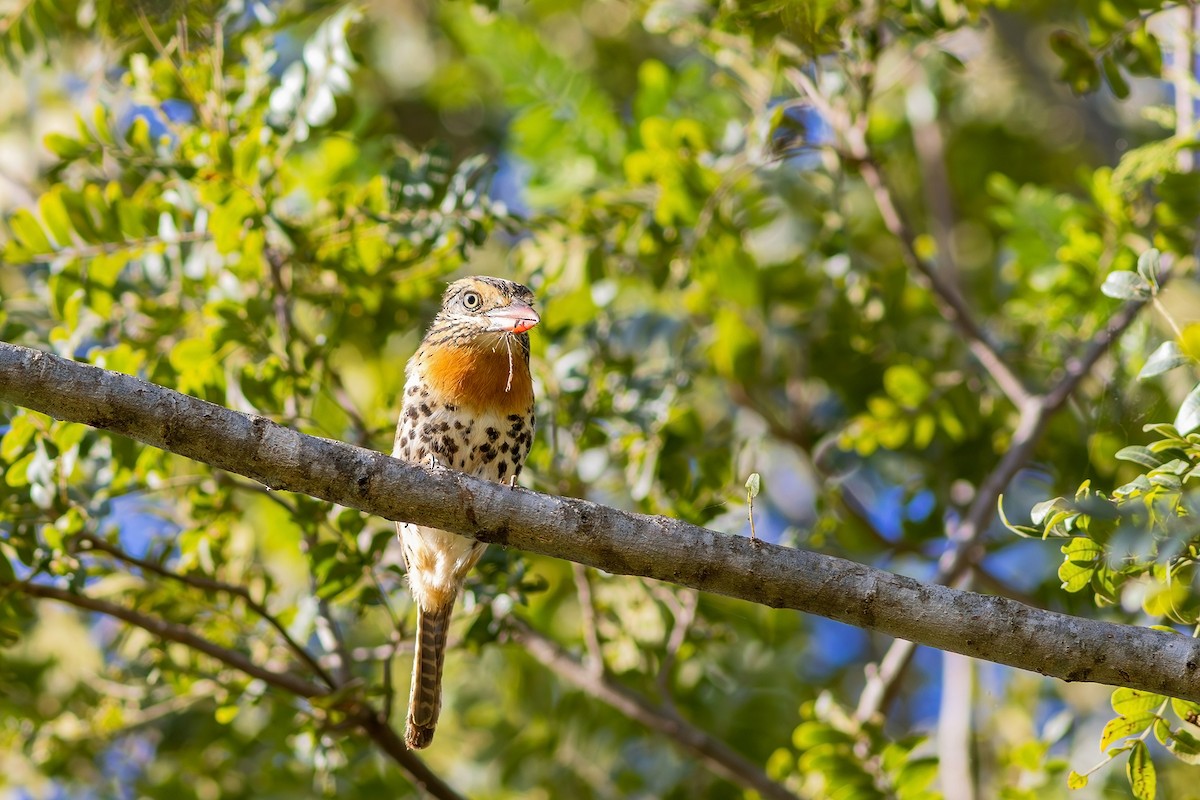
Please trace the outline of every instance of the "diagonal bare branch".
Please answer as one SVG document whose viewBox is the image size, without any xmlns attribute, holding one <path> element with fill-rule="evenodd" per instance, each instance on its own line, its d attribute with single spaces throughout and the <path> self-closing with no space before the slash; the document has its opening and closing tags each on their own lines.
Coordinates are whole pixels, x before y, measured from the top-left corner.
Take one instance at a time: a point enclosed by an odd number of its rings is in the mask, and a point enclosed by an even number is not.
<svg viewBox="0 0 1200 800">
<path fill-rule="evenodd" d="M 917 250 L 915 233 L 901 211 L 874 160 L 860 121 L 856 120 L 849 110 L 837 107 L 824 98 L 815 83 L 801 69 L 785 70 L 785 76 L 821 114 L 841 138 L 848 155 L 856 164 L 875 201 L 885 226 L 897 241 L 906 265 L 918 280 L 931 290 L 931 294 L 941 313 L 964 337 L 971 353 L 1015 406 L 1021 408 L 1028 402 L 1030 395 L 1022 380 L 1010 368 L 974 317 L 973 312 L 952 283 L 932 264 L 921 258 Z"/>
<path fill-rule="evenodd" d="M 296 491 L 387 518 L 435 527 L 477 539 L 577 562 L 616 574 L 640 575 L 779 608 L 792 608 L 935 647 L 1068 680 L 1105 683 L 1200 701 L 1200 642 L 1189 637 L 1040 610 L 1006 599 L 933 585 L 838 558 L 717 532 L 665 517 L 634 514 L 598 504 L 499 485 L 449 470 L 432 470 L 398 461 L 381 453 L 301 434 L 260 417 L 236 412 L 138 379 L 15 345 L 0 343 L 0 401 L 19 404 L 59 418 L 110 430 L 219 468 L 245 475 L 278 490 Z M 1032 448 L 1034 425 L 1023 448 Z"/>
<path fill-rule="evenodd" d="M 996 504 L 1005 487 L 1029 461 L 1050 419 L 1061 409 L 1081 381 L 1139 313 L 1144 303 L 1133 303 L 1123 308 L 1089 344 L 1081 356 L 1071 361 L 1060 380 L 1044 394 L 1032 394 L 999 353 L 946 273 L 921 257 L 916 248 L 916 234 L 900 208 L 875 159 L 864 131 L 866 115 L 826 99 L 808 74 L 794 68 L 786 71 L 786 77 L 836 131 L 847 156 L 854 162 L 873 197 L 885 226 L 900 245 L 903 258 L 912 273 L 928 288 L 942 315 L 963 335 L 971 353 L 1020 412 L 1011 447 L 979 487 L 969 509 L 960 522 L 947 531 L 951 546 L 940 560 L 935 581 L 943 585 L 968 584 L 971 576 L 967 574 L 983 555 L 982 539 L 995 515 Z M 907 641 L 896 640 L 878 667 L 871 668 L 855 715 L 863 720 L 885 707 L 912 660 L 913 644 Z"/>
<path fill-rule="evenodd" d="M 146 614 L 118 604 L 48 585 L 12 581 L 0 585 L 31 597 L 50 599 L 115 618 L 147 631 L 159 638 L 181 644 L 211 657 L 269 685 L 304 698 L 318 698 L 328 694 L 329 690 L 290 672 L 277 672 L 258 665 L 242 653 L 216 644 L 194 633 L 186 626 Z"/>
<path fill-rule="evenodd" d="M 142 629 L 159 638 L 184 645 L 276 688 L 304 698 L 318 698 L 329 695 L 331 690 L 288 672 L 278 672 L 261 667 L 242 653 L 216 644 L 194 633 L 185 626 L 114 603 L 48 585 L 13 581 L 0 583 L 0 587 L 34 598 L 54 600 L 85 610 L 110 616 Z M 357 701 L 345 710 L 352 720 L 399 766 L 406 771 L 415 784 L 432 796 L 444 800 L 464 800 L 461 796 L 405 747 L 395 730 L 372 709 Z"/>
<path fill-rule="evenodd" d="M 164 577 L 207 592 L 219 591 L 240 598 L 250 610 L 274 628 L 292 652 L 316 674 L 326 686 L 332 689 L 337 685 L 331 676 L 312 655 L 289 634 L 286 628 L 265 606 L 254 599 L 246 587 L 227 583 L 202 576 L 177 573 L 151 561 L 135 557 L 110 542 L 88 533 L 79 538 L 81 542 L 94 551 L 101 551 L 123 562 L 150 573 Z"/>
<path fill-rule="evenodd" d="M 645 698 L 612 680 L 607 674 L 600 674 L 573 657 L 552 640 L 520 621 L 511 621 L 509 634 L 534 658 L 563 679 L 630 718 L 669 738 L 680 747 L 702 760 L 709 769 L 733 783 L 753 790 L 763 797 L 778 800 L 796 800 L 796 795 L 769 778 L 761 768 L 730 748 L 725 743 L 687 722 L 669 710 L 657 708 Z"/>
</svg>

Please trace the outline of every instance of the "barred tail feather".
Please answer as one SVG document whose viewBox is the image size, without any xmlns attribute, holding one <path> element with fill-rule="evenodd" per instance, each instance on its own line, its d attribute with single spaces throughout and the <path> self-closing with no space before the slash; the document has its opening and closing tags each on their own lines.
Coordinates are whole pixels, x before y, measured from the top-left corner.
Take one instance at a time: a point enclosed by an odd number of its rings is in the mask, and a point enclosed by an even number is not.
<svg viewBox="0 0 1200 800">
<path fill-rule="evenodd" d="M 432 741 L 440 709 L 442 675 L 452 603 L 432 611 L 419 610 L 417 625 L 417 645 L 414 657 L 412 684 L 405 736 L 405 741 L 410 749 L 426 748 Z"/>
</svg>

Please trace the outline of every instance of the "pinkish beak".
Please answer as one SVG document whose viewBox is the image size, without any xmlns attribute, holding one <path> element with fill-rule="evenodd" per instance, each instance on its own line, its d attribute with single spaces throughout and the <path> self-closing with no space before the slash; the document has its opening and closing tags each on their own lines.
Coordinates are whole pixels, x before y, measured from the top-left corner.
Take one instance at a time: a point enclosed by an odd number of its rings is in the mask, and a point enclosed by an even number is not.
<svg viewBox="0 0 1200 800">
<path fill-rule="evenodd" d="M 490 330 L 507 332 L 516 334 L 523 333 L 537 325 L 540 321 L 540 317 L 529 305 L 519 302 L 514 302 L 507 306 L 497 308 L 485 313 L 490 322 Z"/>
</svg>

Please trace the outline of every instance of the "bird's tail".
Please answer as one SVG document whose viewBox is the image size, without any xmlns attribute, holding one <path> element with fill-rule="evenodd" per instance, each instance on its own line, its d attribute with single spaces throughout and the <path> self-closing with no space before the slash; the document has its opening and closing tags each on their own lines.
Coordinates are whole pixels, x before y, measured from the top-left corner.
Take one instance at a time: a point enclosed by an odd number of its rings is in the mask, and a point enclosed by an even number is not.
<svg viewBox="0 0 1200 800">
<path fill-rule="evenodd" d="M 428 611 L 419 609 L 411 693 L 405 735 L 406 744 L 412 749 L 425 748 L 431 743 L 436 726 L 440 709 L 442 675 L 450 616 L 454 604 L 450 603 L 439 609 Z"/>
</svg>

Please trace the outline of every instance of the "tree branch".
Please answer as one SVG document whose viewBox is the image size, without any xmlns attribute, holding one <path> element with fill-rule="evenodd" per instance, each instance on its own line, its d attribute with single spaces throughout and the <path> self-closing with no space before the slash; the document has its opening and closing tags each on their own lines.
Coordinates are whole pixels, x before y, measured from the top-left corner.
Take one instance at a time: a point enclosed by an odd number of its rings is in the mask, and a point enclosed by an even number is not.
<svg viewBox="0 0 1200 800">
<path fill-rule="evenodd" d="M 997 503 L 1006 486 L 1029 461 L 1049 421 L 1063 406 L 1082 380 L 1136 318 L 1146 301 L 1127 303 L 1088 344 L 1080 358 L 1069 360 L 1065 374 L 1046 394 L 1031 399 L 1023 406 L 1010 448 L 981 484 L 965 516 L 950 532 L 951 547 L 942 555 L 935 578 L 938 584 L 953 584 L 963 579 L 974 564 L 983 558 L 983 539 L 994 516 Z M 896 640 L 883 660 L 892 667 L 878 670 L 860 699 L 856 713 L 859 719 L 865 719 L 883 709 L 911 661 L 912 644 Z"/>
<path fill-rule="evenodd" d="M 259 417 L 233 411 L 131 377 L 0 342 L 0 399 L 68 420 L 110 430 L 219 468 L 245 475 L 278 490 L 296 491 L 387 518 L 435 527 L 491 543 L 570 560 L 617 574 L 640 575 L 779 608 L 795 609 L 939 648 L 1068 680 L 1120 685 L 1200 702 L 1200 640 L 1149 629 L 1102 622 L 1030 608 L 1014 601 L 928 584 L 846 560 L 721 533 L 664 517 L 635 514 L 580 500 L 552 496 L 489 482 L 450 470 L 433 470 L 395 460 L 381 453 L 301 434 Z M 1022 449 L 1032 448 L 1035 430 L 1027 430 Z M 1004 459 L 1015 471 L 1017 458 Z"/>
<path fill-rule="evenodd" d="M 573 573 L 580 610 L 583 635 L 586 651 L 586 663 L 589 670 L 598 675 L 605 673 L 605 665 L 602 646 L 599 637 L 597 621 L 598 614 L 594 601 L 591 584 L 585 567 L 573 563 Z"/>
<path fill-rule="evenodd" d="M 1089 344 L 1082 357 L 1068 364 L 1067 373 L 1045 394 L 1032 395 L 1018 376 L 1007 365 L 974 318 L 971 309 L 945 273 L 918 255 L 915 233 L 901 211 L 875 159 L 864 132 L 865 113 L 854 114 L 845 104 L 836 105 L 823 96 L 815 83 L 803 70 L 792 68 L 784 74 L 837 132 L 849 158 L 854 161 L 872 194 L 885 226 L 898 242 L 906 265 L 928 288 L 942 315 L 965 337 L 969 350 L 1018 410 L 1020 416 L 1010 449 L 982 482 L 965 517 L 948 532 L 951 546 L 940 560 L 936 581 L 944 585 L 958 582 L 983 555 L 982 539 L 995 515 L 996 502 L 1006 486 L 1031 457 L 1049 421 L 1120 334 L 1133 322 L 1144 303 L 1127 304 Z M 897 640 L 884 658 L 890 669 L 881 668 L 871 674 L 855 714 L 862 720 L 880 710 L 911 662 L 912 644 Z"/>
<path fill-rule="evenodd" d="M 242 599 L 248 608 L 274 628 L 292 652 L 297 656 L 332 690 L 337 686 L 332 677 L 311 654 L 290 635 L 285 626 L 260 603 L 253 598 L 244 586 L 230 584 L 198 575 L 187 575 L 171 571 L 153 562 L 135 557 L 105 540 L 90 534 L 80 536 L 80 541 L 93 551 L 99 551 L 140 569 L 184 584 L 205 592 L 220 591 Z"/>
<path fill-rule="evenodd" d="M 886 227 L 899 244 L 904 261 L 917 278 L 929 288 L 941 314 L 965 337 L 968 348 L 1004 394 L 1020 409 L 1029 399 L 1029 393 L 1021 379 L 1010 369 L 974 318 L 972 311 L 952 283 L 933 265 L 921 258 L 917 251 L 915 234 L 903 215 L 872 156 L 862 125 L 856 123 L 850 112 L 836 107 L 823 97 L 815 83 L 800 69 L 785 70 L 785 75 L 826 120 L 842 139 L 850 157 L 857 163 L 860 173 L 871 192 Z"/>
<path fill-rule="evenodd" d="M 147 631 L 159 638 L 185 645 L 267 684 L 304 698 L 318 698 L 329 694 L 328 689 L 289 672 L 278 672 L 261 667 L 242 653 L 218 645 L 194 633 L 186 626 L 148 615 L 124 606 L 49 585 L 5 580 L 0 585 L 32 597 L 56 600 L 79 608 L 110 616 Z"/>
<path fill-rule="evenodd" d="M 159 638 L 184 645 L 274 687 L 305 698 L 316 698 L 328 695 L 330 690 L 290 673 L 272 671 L 259 666 L 240 652 L 223 647 L 195 634 L 185 626 L 145 614 L 117 604 L 43 584 L 12 581 L 0 583 L 0 587 L 17 591 L 31 597 L 54 600 L 79 608 L 113 617 L 146 631 Z M 398 765 L 406 771 L 415 784 L 440 800 L 464 800 L 459 794 L 426 766 L 423 761 L 407 749 L 393 728 L 380 718 L 370 707 L 356 702 L 347 712 L 352 720 Z"/>
<path fill-rule="evenodd" d="M 607 674 L 599 674 L 573 657 L 553 641 L 517 619 L 510 623 L 510 634 L 532 657 L 565 680 L 628 717 L 669 738 L 704 762 L 713 772 L 738 785 L 753 789 L 762 796 L 776 800 L 796 800 L 796 796 L 779 784 L 773 781 L 756 765 L 730 748 L 723 742 L 668 711 L 655 708 L 647 699 L 616 683 Z"/>
</svg>

